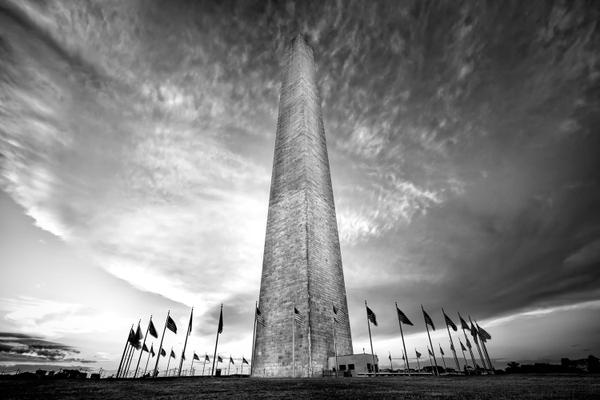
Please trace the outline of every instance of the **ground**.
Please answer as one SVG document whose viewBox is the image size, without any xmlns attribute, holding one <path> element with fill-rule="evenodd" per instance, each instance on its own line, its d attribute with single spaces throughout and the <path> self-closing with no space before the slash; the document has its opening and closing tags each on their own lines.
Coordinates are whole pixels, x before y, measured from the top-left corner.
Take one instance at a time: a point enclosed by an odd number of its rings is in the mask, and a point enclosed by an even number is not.
<svg viewBox="0 0 600 400">
<path fill-rule="evenodd" d="M 211 399 L 215 398 L 318 399 L 344 398 L 353 399 L 420 399 L 424 398 L 449 399 L 600 399 L 600 376 L 520 375 L 504 375 L 500 376 L 457 377 L 422 377 L 349 378 L 277 379 L 237 378 L 166 378 L 154 380 L 67 380 L 17 379 L 0 375 L 0 391 L 2 399 L 49 399 L 53 398 L 74 399 L 99 399 L 106 400 L 122 398 L 133 399 L 191 399 L 196 398 Z"/>
</svg>

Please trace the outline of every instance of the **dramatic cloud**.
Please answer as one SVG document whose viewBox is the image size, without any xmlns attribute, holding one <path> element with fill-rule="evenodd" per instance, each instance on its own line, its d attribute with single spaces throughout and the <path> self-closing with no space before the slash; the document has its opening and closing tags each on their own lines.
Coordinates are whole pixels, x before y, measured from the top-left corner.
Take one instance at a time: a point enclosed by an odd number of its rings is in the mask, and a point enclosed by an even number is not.
<svg viewBox="0 0 600 400">
<path fill-rule="evenodd" d="M 276 121 L 281 60 L 290 36 L 304 31 L 315 50 L 355 342 L 365 340 L 363 298 L 382 312 L 384 335 L 395 333 L 393 301 L 397 300 L 413 316 L 421 302 L 435 310 L 434 319 L 441 322 L 439 307 L 467 311 L 485 320 L 594 301 L 600 299 L 600 175 L 600 65 L 598 61 L 600 11 L 597 4 L 549 2 L 458 3 L 447 1 L 232 2 L 138 1 L 121 2 L 9 1 L 0 6 L 0 187 L 40 228 L 55 235 L 78 256 L 138 289 L 196 308 L 196 327 L 210 335 L 219 303 L 225 303 L 235 341 L 249 341 L 252 304 L 258 293 Z M 5 301 L 4 318 L 12 324 L 27 306 Z"/>
<path fill-rule="evenodd" d="M 16 333 L 0 332 L 0 363 L 5 365 L 11 363 L 36 362 L 66 362 L 93 363 L 94 361 L 75 358 L 79 353 L 78 350 L 66 345 L 41 339 L 42 338 Z"/>
</svg>

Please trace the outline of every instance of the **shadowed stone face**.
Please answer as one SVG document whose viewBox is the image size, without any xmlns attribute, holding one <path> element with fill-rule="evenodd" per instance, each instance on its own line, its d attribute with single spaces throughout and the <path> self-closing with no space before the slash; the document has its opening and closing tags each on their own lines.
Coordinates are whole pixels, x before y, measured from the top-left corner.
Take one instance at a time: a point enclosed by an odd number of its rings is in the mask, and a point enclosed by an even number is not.
<svg viewBox="0 0 600 400">
<path fill-rule="evenodd" d="M 260 376 L 297 376 L 319 375 L 327 366 L 327 357 L 336 354 L 352 354 L 352 347 L 345 288 L 324 128 L 322 120 L 320 101 L 316 84 L 313 52 L 302 36 L 297 36 L 291 43 L 282 81 L 264 255 L 259 306 L 266 325 L 257 324 L 253 375 Z M 294 307 L 300 312 L 299 321 L 294 320 Z"/>
</svg>

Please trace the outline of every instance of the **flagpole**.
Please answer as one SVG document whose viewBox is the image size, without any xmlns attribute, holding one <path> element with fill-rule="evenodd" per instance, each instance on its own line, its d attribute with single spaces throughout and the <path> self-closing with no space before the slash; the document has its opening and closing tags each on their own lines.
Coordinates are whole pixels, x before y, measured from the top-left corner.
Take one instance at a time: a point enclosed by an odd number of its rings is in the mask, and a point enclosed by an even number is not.
<svg viewBox="0 0 600 400">
<path fill-rule="evenodd" d="M 214 354 L 213 358 L 212 371 L 211 376 L 214 376 L 215 370 L 215 358 L 217 354 L 217 350 L 219 335 L 220 334 L 219 330 L 220 330 L 218 326 L 217 332 L 215 346 Z M 219 321 L 221 321 L 222 312 L 223 304 L 221 304 Z"/>
<path fill-rule="evenodd" d="M 469 344 L 468 337 L 467 337 L 465 329 L 462 323 L 462 318 L 460 314 L 461 313 L 457 313 L 459 317 L 459 319 L 461 323 L 461 328 L 463 332 L 466 342 L 466 344 Z M 476 369 L 476 364 L 473 352 L 471 346 L 468 346 L 470 354 L 472 360 L 474 372 Z"/>
<path fill-rule="evenodd" d="M 127 351 L 124 359 L 122 368 L 120 372 L 119 378 L 122 378 L 124 374 L 126 365 L 129 358 L 132 346 L 128 342 Z"/>
<path fill-rule="evenodd" d="M 166 372 L 166 376 L 170 375 L 169 374 L 169 368 L 171 355 L 173 350 L 172 351 L 172 346 L 169 354 L 168 357 L 168 362 Z"/>
<path fill-rule="evenodd" d="M 190 315 L 190 320 L 188 326 L 188 330 L 185 338 L 184 345 L 182 352 L 179 369 L 178 376 L 179 377 L 181 376 L 181 372 L 183 364 L 185 351 L 186 350 L 187 342 L 188 338 L 191 333 L 191 326 L 193 314 L 193 307 L 192 307 Z"/>
<path fill-rule="evenodd" d="M 483 365 L 484 370 L 487 370 L 488 369 L 484 358 L 479 345 L 479 341 L 476 336 L 472 335 L 474 341 L 477 347 L 478 352 Z M 470 316 L 469 315 L 469 320 L 471 324 L 472 328 L 474 326 Z"/>
<path fill-rule="evenodd" d="M 373 372 L 376 373 L 376 367 L 374 354 L 372 342 L 371 332 L 370 325 L 370 321 L 368 315 L 368 311 L 367 313 L 368 331 L 369 335 L 371 351 L 373 366 Z M 365 305 L 366 309 L 368 307 L 367 302 L 365 299 Z"/>
<path fill-rule="evenodd" d="M 435 370 L 435 375 L 438 375 L 438 370 L 437 361 L 435 357 L 435 352 L 434 352 L 432 343 L 429 330 L 427 321 L 425 318 L 425 312 L 423 306 L 421 305 L 425 322 L 427 332 L 430 345 L 433 356 L 434 364 L 435 362 L 435 366 L 436 372 Z"/>
<path fill-rule="evenodd" d="M 148 324 L 147 330 L 145 335 L 144 336 L 143 344 L 142 345 L 142 349 L 140 352 L 140 353 L 136 367 L 134 374 L 134 378 L 136 378 L 140 362 L 142 357 L 143 351 L 148 333 L 150 324 Z M 152 320 L 152 316 L 151 314 L 150 321 Z"/>
<path fill-rule="evenodd" d="M 446 371 L 447 369 L 445 362 L 444 357 L 444 356 L 442 353 L 441 356 L 445 372 L 448 372 Z M 440 352 L 442 352 L 441 346 L 442 345 L 438 343 L 440 348 Z"/>
<path fill-rule="evenodd" d="M 130 354 L 126 369 L 126 377 L 127 377 L 132 359 L 133 359 L 133 355 L 135 354 L 135 348 L 132 344 L 132 351 Z M 137 333 L 139 330 L 141 322 L 141 317 L 140 320 L 138 322 L 138 327 L 135 332 L 135 337 L 137 342 Z"/>
<path fill-rule="evenodd" d="M 193 374 L 193 369 L 194 357 L 193 355 L 191 364 L 190 369 L 190 375 Z"/>
<path fill-rule="evenodd" d="M 229 364 L 228 362 L 228 369 L 227 374 L 229 377 L 230 373 L 230 369 L 231 361 L 232 359 L 230 354 Z"/>
<path fill-rule="evenodd" d="M 455 361 L 457 368 L 457 372 L 460 371 L 460 366 L 458 360 L 453 342 L 453 341 L 448 325 L 448 323 L 446 323 L 447 330 L 449 337 L 451 345 L 451 350 L 452 350 Z M 442 310 L 444 317 L 445 321 L 446 319 L 446 315 L 444 310 L 442 306 Z"/>
<path fill-rule="evenodd" d="M 168 310 L 167 316 L 165 320 L 165 324 L 161 338 L 159 349 L 157 355 L 157 359 L 155 365 L 155 367 L 153 373 L 153 377 L 154 379 L 157 375 L 158 370 L 157 370 L 161 354 L 163 341 L 166 330 L 167 325 L 167 321 L 169 317 L 170 313 L 170 310 Z"/>
<path fill-rule="evenodd" d="M 126 352 L 122 368 L 120 372 L 120 377 L 122 378 L 124 375 L 126 366 L 130 356 L 133 346 L 128 342 L 127 352 Z"/>
<path fill-rule="evenodd" d="M 400 319 L 401 318 L 398 318 L 402 341 L 403 345 L 404 353 L 406 355 L 405 360 L 405 362 L 409 376 L 410 376 L 410 369 L 408 361 L 407 353 L 405 344 L 405 340 L 403 334 L 402 323 Z M 397 302 L 395 302 L 396 307 L 398 310 Z"/>
<path fill-rule="evenodd" d="M 433 369 L 433 364 L 431 355 L 431 351 L 428 346 L 428 356 L 430 361 L 430 365 L 432 368 L 432 375 L 435 375 L 435 373 Z M 437 368 L 437 363 L 436 365 L 436 370 Z"/>
<path fill-rule="evenodd" d="M 207 355 L 205 352 L 205 356 L 203 364 L 203 369 L 202 376 L 204 376 L 205 370 L 205 368 Z"/>
<path fill-rule="evenodd" d="M 296 377 L 295 370 L 295 304 L 293 304 L 292 311 L 292 357 L 293 375 L 294 379 Z"/>
<path fill-rule="evenodd" d="M 333 339 L 335 358 L 336 372 L 335 374 L 337 378 L 338 374 L 339 366 L 338 361 L 337 345 L 336 336 L 336 325 L 337 321 L 334 315 L 333 320 Z"/>
<path fill-rule="evenodd" d="M 390 367 L 390 372 L 393 372 L 393 368 L 392 361 L 391 353 L 392 352 L 388 351 L 389 355 Z"/>
<path fill-rule="evenodd" d="M 494 368 L 489 357 L 485 343 L 485 341 L 483 340 L 481 340 L 483 350 L 488 362 L 488 364 L 490 367 L 490 372 L 493 374 L 495 374 Z"/>
<path fill-rule="evenodd" d="M 477 328 L 478 334 L 480 337 L 480 339 L 483 351 L 487 361 L 489 368 L 491 374 L 494 374 L 494 368 L 491 362 L 489 355 L 487 351 L 487 347 L 485 344 L 486 339 L 482 337 L 479 333 L 481 328 L 479 326 L 475 320 L 475 324 Z"/>
<path fill-rule="evenodd" d="M 257 315 L 258 303 L 259 302 L 255 301 L 255 309 L 254 318 L 253 329 L 252 348 L 251 361 L 252 363 L 250 367 L 250 374 L 252 377 L 254 363 L 256 338 L 257 320 Z"/>
<path fill-rule="evenodd" d="M 145 376 L 147 369 L 147 368 L 149 361 L 150 355 L 151 357 L 151 353 L 152 352 L 148 351 L 148 356 L 147 361 L 145 365 L 144 372 L 142 376 L 142 377 Z M 151 347 L 153 350 L 152 346 Z"/>
<path fill-rule="evenodd" d="M 467 372 L 466 368 L 468 365 L 468 363 L 466 358 L 465 351 L 463 349 L 462 343 L 460 343 L 460 340 L 459 342 L 461 345 L 461 351 L 463 355 L 463 357 L 465 364 L 465 373 Z"/>
<path fill-rule="evenodd" d="M 131 351 L 129 355 L 126 367 L 125 373 L 125 377 L 127 378 L 131 362 L 132 359 L 136 349 L 135 348 L 132 344 L 131 349 Z"/>
<path fill-rule="evenodd" d="M 128 332 L 128 335 L 124 348 L 120 363 L 119 364 L 119 365 L 116 376 L 118 378 L 120 374 L 122 367 L 123 362 L 129 341 L 129 334 Z M 133 327 L 134 324 L 133 323 L 130 329 L 129 333 L 132 331 Z"/>
<path fill-rule="evenodd" d="M 420 370 L 419 355 L 418 357 L 416 353 L 417 362 L 418 366 L 417 372 L 421 371 Z M 417 354 L 417 351 L 415 347 L 415 351 Z"/>
</svg>

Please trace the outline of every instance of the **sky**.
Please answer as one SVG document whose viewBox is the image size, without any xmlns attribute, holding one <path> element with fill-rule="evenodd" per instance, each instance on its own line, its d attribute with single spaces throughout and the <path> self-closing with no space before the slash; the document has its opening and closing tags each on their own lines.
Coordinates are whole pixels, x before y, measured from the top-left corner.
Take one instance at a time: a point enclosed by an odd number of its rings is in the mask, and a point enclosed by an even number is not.
<svg viewBox="0 0 600 400">
<path fill-rule="evenodd" d="M 382 360 L 390 353 L 399 367 L 401 347 L 394 301 L 416 325 L 405 330 L 409 355 L 427 350 L 421 303 L 437 325 L 431 339 L 449 353 L 441 306 L 456 322 L 458 311 L 477 320 L 492 336 L 487 348 L 497 368 L 509 362 L 558 362 L 561 357 L 579 358 L 600 354 L 600 262 L 600 4 L 592 2 L 358 1 L 30 1 L 0 0 L 0 368 L 47 365 L 115 370 L 130 326 L 141 319 L 144 330 L 151 314 L 160 332 L 169 309 L 179 328 L 179 335 L 167 334 L 164 347 L 181 351 L 190 310 L 194 306 L 193 328 L 187 351 L 212 354 L 220 304 L 224 305 L 224 330 L 219 340 L 219 353 L 239 359 L 251 356 L 253 309 L 259 291 L 280 82 L 286 46 L 295 34 L 304 33 L 314 50 L 325 125 L 355 352 L 369 351 L 364 300 L 368 300 L 380 323 L 373 330 L 373 348 Z"/>
</svg>

